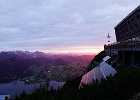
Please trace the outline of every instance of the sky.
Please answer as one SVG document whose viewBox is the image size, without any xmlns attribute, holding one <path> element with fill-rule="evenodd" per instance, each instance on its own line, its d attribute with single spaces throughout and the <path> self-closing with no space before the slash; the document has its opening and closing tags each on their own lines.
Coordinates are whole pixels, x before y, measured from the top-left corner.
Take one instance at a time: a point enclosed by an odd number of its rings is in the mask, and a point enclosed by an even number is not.
<svg viewBox="0 0 140 100">
<path fill-rule="evenodd" d="M 83 52 L 95 53 L 99 52 L 103 50 L 103 46 L 108 42 L 106 36 L 109 32 L 111 36 L 111 43 L 116 41 L 115 37 L 114 28 L 117 24 L 119 22 L 129 13 L 140 4 L 140 0 L 0 0 L 0 51 L 7 51 L 20 50 L 35 51 L 54 52 L 67 53 L 72 52 L 76 52 L 85 53 Z"/>
</svg>

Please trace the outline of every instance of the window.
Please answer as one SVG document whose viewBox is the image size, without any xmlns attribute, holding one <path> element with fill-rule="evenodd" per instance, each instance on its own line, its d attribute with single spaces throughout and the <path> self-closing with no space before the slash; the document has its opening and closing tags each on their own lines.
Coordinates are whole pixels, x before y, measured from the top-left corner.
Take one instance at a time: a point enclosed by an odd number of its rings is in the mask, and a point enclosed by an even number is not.
<svg viewBox="0 0 140 100">
<path fill-rule="evenodd" d="M 132 17 L 131 21 L 133 22 L 134 20 Z"/>
<path fill-rule="evenodd" d="M 139 28 L 138 27 L 137 23 L 133 24 L 135 25 L 135 28 Z"/>
<path fill-rule="evenodd" d="M 138 14 L 136 16 L 138 20 L 140 17 L 140 15 Z"/>
</svg>

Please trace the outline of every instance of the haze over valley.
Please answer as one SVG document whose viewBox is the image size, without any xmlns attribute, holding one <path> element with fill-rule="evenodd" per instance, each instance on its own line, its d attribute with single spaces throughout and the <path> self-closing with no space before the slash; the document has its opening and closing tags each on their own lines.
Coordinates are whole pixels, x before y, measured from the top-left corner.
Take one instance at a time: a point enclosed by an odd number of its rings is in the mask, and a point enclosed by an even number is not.
<svg viewBox="0 0 140 100">
<path fill-rule="evenodd" d="M 70 80 L 76 77 L 80 76 L 86 72 L 87 65 L 89 64 L 92 59 L 93 59 L 94 55 L 84 55 L 66 54 L 54 54 L 39 52 L 18 51 L 8 51 L 6 52 L 0 52 L 0 82 L 9 82 L 15 80 L 22 80 L 26 81 L 27 80 L 30 82 L 39 82 L 43 81 L 52 80 L 65 81 Z"/>
</svg>

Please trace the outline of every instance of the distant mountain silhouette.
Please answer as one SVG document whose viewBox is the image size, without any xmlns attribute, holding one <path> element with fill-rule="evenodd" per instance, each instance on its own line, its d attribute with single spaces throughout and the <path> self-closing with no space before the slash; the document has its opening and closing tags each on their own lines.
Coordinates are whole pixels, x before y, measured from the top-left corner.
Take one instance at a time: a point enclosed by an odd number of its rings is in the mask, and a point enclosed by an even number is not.
<svg viewBox="0 0 140 100">
<path fill-rule="evenodd" d="M 31 76 L 33 72 L 37 73 L 41 73 L 39 72 L 39 68 L 42 73 L 42 69 L 43 70 L 45 74 L 50 70 L 54 72 L 55 72 L 55 68 L 56 70 L 61 69 L 57 67 L 63 66 L 63 68 L 66 68 L 65 66 L 70 65 L 77 68 L 76 70 L 81 67 L 82 68 L 86 66 L 90 61 L 93 57 L 95 55 L 75 55 L 57 54 L 53 54 L 40 52 L 36 51 L 38 52 L 19 51 L 8 51 L 4 52 L 0 52 L 0 82 L 5 82 L 21 78 Z M 66 71 L 67 69 L 70 67 L 67 67 Z"/>
</svg>

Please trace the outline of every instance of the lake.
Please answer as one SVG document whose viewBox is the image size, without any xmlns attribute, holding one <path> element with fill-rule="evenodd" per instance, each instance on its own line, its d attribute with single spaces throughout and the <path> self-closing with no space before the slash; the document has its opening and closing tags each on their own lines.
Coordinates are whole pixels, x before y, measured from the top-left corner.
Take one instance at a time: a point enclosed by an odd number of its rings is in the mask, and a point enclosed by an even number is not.
<svg viewBox="0 0 140 100">
<path fill-rule="evenodd" d="M 19 95 L 24 92 L 23 91 L 27 92 L 25 93 L 30 93 L 39 88 L 40 88 L 40 84 L 27 84 L 23 81 L 21 81 L 15 80 L 17 81 L 13 81 L 8 83 L 1 83 L 0 86 L 0 95 L 11 95 L 9 96 L 13 97 L 17 95 Z"/>
</svg>

